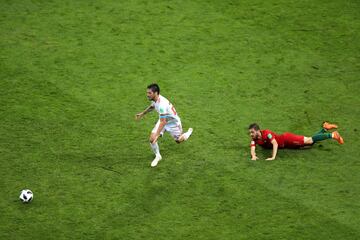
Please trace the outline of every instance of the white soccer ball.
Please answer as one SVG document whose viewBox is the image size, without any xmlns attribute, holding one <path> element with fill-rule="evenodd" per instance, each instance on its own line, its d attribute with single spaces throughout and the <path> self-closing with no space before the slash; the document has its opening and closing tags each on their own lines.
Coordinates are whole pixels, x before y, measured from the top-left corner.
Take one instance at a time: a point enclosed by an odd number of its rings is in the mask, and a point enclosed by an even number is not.
<svg viewBox="0 0 360 240">
<path fill-rule="evenodd" d="M 23 190 L 22 189 L 20 196 L 19 195 L 20 200 L 24 203 L 28 203 L 32 201 L 33 199 L 33 192 L 31 190 L 27 189 Z"/>
</svg>

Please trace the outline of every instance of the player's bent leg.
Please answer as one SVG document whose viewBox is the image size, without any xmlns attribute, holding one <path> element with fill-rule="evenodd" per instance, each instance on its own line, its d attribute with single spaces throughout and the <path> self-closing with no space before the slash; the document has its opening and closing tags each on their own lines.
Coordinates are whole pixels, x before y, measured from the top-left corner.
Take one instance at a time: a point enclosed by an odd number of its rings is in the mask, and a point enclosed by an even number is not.
<svg viewBox="0 0 360 240">
<path fill-rule="evenodd" d="M 324 128 L 321 128 L 318 132 L 313 135 L 322 134 L 323 134 L 327 132 L 328 131 Z"/>
<path fill-rule="evenodd" d="M 332 137 L 332 133 L 318 133 L 311 137 L 313 142 L 315 143 L 321 141 L 328 139 L 331 139 Z"/>
<path fill-rule="evenodd" d="M 328 139 L 335 139 L 339 144 L 343 144 L 344 142 L 343 138 L 340 135 L 337 131 L 333 131 L 335 132 L 329 133 L 317 134 L 313 136 L 312 137 L 313 142 L 316 143 L 316 142 Z"/>
<path fill-rule="evenodd" d="M 178 143 L 184 142 L 184 141 L 188 140 L 191 135 L 193 131 L 193 128 L 189 128 L 187 132 L 181 134 L 180 137 L 175 141 Z"/>
<path fill-rule="evenodd" d="M 183 133 L 182 126 L 181 122 L 179 122 L 175 124 L 170 124 L 165 126 L 167 132 L 171 133 L 170 134 L 176 142 L 176 143 L 180 143 L 185 141 L 189 138 L 193 131 L 192 127 L 191 129 L 190 127 L 187 132 Z"/>
</svg>

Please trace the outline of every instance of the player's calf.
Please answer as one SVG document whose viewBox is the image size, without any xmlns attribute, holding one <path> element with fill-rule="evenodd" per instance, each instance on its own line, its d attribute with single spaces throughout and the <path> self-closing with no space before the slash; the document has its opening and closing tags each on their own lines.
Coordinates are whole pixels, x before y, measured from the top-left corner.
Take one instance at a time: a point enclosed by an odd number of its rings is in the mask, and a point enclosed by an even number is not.
<svg viewBox="0 0 360 240">
<path fill-rule="evenodd" d="M 311 138 L 314 144 L 315 143 L 324 140 L 328 139 L 332 139 L 336 140 L 339 144 L 343 144 L 344 142 L 343 138 L 340 135 L 337 131 L 335 131 L 331 133 L 325 133 L 317 134 L 311 137 Z"/>
<path fill-rule="evenodd" d="M 152 144 L 156 143 L 157 142 L 157 138 L 155 133 L 152 133 L 149 138 L 149 142 Z"/>
</svg>

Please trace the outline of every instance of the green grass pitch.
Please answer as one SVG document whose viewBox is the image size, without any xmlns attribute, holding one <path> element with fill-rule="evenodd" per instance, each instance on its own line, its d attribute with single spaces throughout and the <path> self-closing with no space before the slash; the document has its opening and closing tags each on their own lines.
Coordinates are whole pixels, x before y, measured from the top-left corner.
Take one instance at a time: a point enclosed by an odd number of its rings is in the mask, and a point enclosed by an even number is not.
<svg viewBox="0 0 360 240">
<path fill-rule="evenodd" d="M 175 1 L 170 0 L 38 1 L 1 0 L 0 9 L 0 191 L 0 239 L 237 239 L 342 239 L 360 239 L 360 99 L 360 4 L 358 0 L 302 1 L 273 0 Z M 341 147 L 334 141 L 325 141 L 308 150 L 279 150 L 277 160 L 270 162 L 263 161 L 272 151 L 257 149 L 261 161 L 251 162 L 247 126 L 253 122 L 279 133 L 288 131 L 309 136 L 318 131 L 324 119 L 340 124 L 339 131 L 346 141 Z M 149 168 L 153 156 L 147 139 L 158 117 L 154 112 L 137 123 L 133 117 L 149 104 L 145 94 L 146 86 L 153 82 L 159 83 L 163 95 L 172 101 L 182 119 L 184 128 L 193 127 L 195 132 L 188 142 L 177 146 L 167 134 L 159 142 L 163 159 L 155 169 Z M 24 187 L 34 191 L 34 202 L 22 205 L 17 196 Z"/>
</svg>

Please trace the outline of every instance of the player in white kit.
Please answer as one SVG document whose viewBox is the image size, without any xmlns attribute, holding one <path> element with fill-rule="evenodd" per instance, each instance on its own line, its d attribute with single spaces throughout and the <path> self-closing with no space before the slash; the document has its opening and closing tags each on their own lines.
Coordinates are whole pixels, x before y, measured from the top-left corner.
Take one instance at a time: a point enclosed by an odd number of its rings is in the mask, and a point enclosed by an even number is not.
<svg viewBox="0 0 360 240">
<path fill-rule="evenodd" d="M 158 162 L 162 159 L 157 141 L 159 136 L 162 136 L 165 131 L 170 133 L 171 135 L 178 144 L 188 139 L 192 133 L 193 129 L 189 128 L 187 132 L 183 133 L 182 128 L 181 121 L 173 105 L 164 97 L 160 93 L 160 87 L 156 84 L 152 84 L 147 87 L 147 95 L 148 99 L 152 102 L 150 106 L 146 108 L 143 112 L 136 114 L 136 120 L 140 119 L 146 114 L 151 111 L 155 109 L 159 114 L 159 119 L 156 124 L 151 133 L 150 138 L 150 144 L 153 151 L 155 155 L 155 159 L 152 161 L 151 166 L 153 167 L 157 166 Z"/>
</svg>

